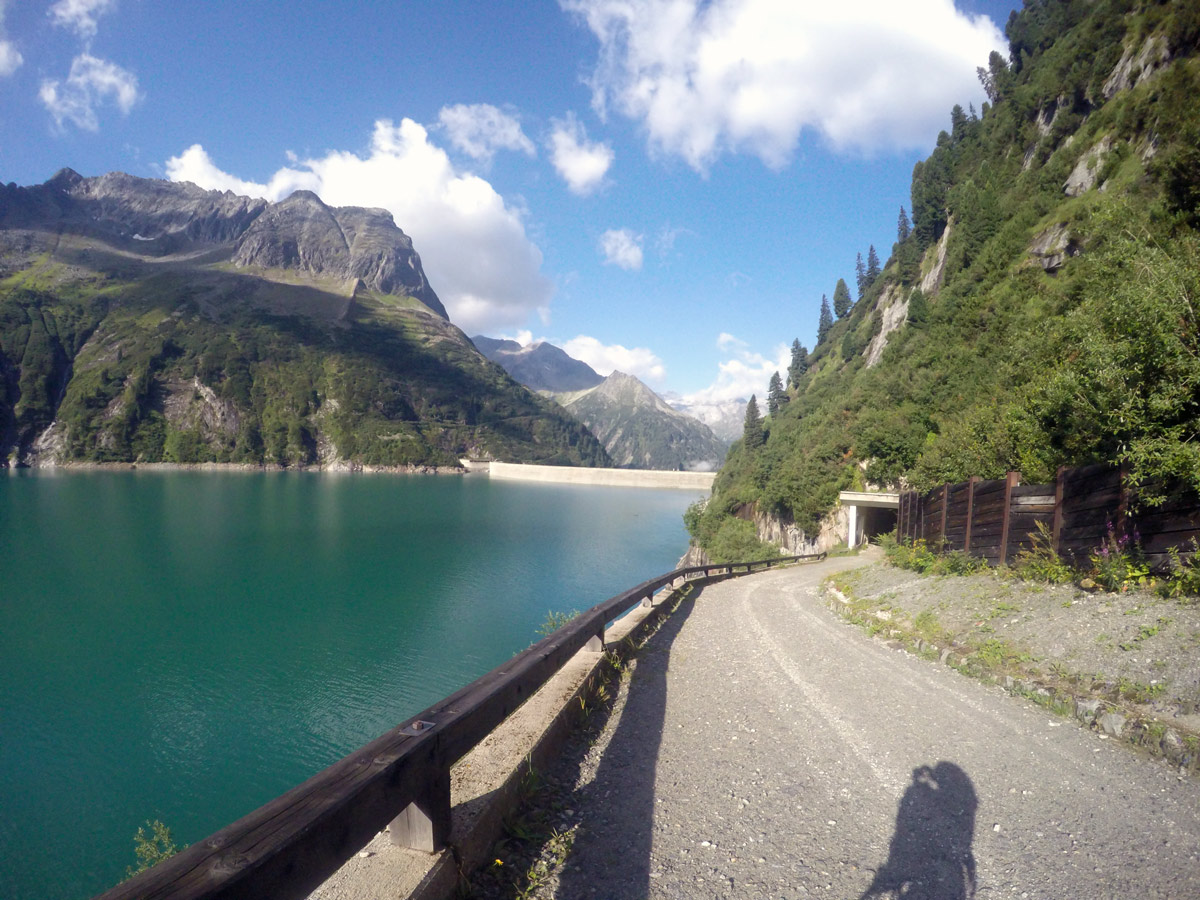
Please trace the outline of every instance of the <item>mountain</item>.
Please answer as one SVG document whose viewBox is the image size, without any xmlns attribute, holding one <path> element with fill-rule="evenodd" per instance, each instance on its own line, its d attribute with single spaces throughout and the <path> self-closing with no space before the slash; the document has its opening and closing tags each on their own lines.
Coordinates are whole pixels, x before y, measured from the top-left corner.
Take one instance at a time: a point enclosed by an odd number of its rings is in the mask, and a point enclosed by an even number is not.
<svg viewBox="0 0 1200 900">
<path fill-rule="evenodd" d="M 277 203 L 117 173 L 87 179 L 66 168 L 41 186 L 0 186 L 0 447 L 7 462 L 39 464 L 73 461 L 228 462 L 343 465 L 452 465 L 464 454 L 553 463 L 606 464 L 609 459 L 594 437 L 552 403 L 517 384 L 450 323 L 409 239 L 384 209 L 331 208 L 312 192 L 300 191 Z"/>
<path fill-rule="evenodd" d="M 559 402 L 595 434 L 617 466 L 632 468 L 711 471 L 717 468 L 727 447 L 701 422 L 674 409 L 637 378 L 615 371 L 598 385 L 585 390 L 555 395 Z"/>
<path fill-rule="evenodd" d="M 717 438 L 729 445 L 742 436 L 747 400 L 736 400 L 701 402 L 687 400 L 680 395 L 673 393 L 665 393 L 662 398 L 674 409 L 700 421 L 709 427 Z"/>
<path fill-rule="evenodd" d="M 599 384 L 605 379 L 585 363 L 570 356 L 563 350 L 547 342 L 536 342 L 524 347 L 516 341 L 490 338 L 479 334 L 471 339 L 477 348 L 489 359 L 503 367 L 513 378 L 535 391 L 563 392 L 584 390 Z"/>
<path fill-rule="evenodd" d="M 766 421 L 762 446 L 733 445 L 706 509 L 688 514 L 689 531 L 717 558 L 759 552 L 749 520 L 795 526 L 814 536 L 842 490 L 872 482 L 921 488 L 1016 470 L 1029 482 L 1052 481 L 1058 465 L 1120 463 L 1142 487 L 1141 503 L 1163 502 L 1169 493 L 1200 490 L 1200 105 L 1200 4 L 1146 0 L 1027 0 L 1006 26 L 1010 54 L 993 53 L 979 73 L 989 100 L 977 114 L 955 106 L 931 156 L 915 165 L 907 213 L 901 213 L 891 254 L 880 275 L 862 286 L 862 297 L 795 368 L 785 407 Z M 862 248 L 846 248 L 847 269 Z"/>
</svg>

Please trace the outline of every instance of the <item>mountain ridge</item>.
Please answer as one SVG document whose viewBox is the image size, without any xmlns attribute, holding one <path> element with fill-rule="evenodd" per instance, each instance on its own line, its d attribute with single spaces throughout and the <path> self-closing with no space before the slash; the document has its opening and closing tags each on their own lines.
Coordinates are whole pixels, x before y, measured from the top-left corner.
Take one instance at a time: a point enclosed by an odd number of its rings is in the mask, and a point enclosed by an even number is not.
<svg viewBox="0 0 1200 900">
<path fill-rule="evenodd" d="M 593 436 L 551 402 L 525 389 L 483 356 L 452 322 L 425 276 L 411 241 L 385 210 L 328 206 L 314 194 L 300 191 L 277 203 L 115 172 L 89 179 L 65 168 L 41 186 L 0 188 L 0 443 L 6 465 L 122 461 L 354 466 L 455 465 L 464 454 L 527 462 L 603 466 L 609 459 Z"/>
</svg>

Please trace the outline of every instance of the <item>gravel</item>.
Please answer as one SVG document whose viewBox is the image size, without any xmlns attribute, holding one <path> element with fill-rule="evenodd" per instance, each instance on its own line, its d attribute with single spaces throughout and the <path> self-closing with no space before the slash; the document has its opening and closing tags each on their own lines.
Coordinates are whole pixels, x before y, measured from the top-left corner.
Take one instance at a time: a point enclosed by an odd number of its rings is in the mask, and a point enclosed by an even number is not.
<svg viewBox="0 0 1200 900">
<path fill-rule="evenodd" d="M 473 888 L 475 897 L 602 898 L 766 898 L 898 896 L 956 900 L 969 897 L 1190 897 L 1200 895 L 1200 782 L 1021 698 L 890 646 L 836 617 L 823 603 L 822 578 L 865 562 L 848 557 L 714 584 L 683 604 L 646 646 L 555 767 L 546 772 Z M 924 601 L 948 627 L 959 616 L 905 573 L 872 570 L 857 577 L 857 589 L 897 594 L 887 602 L 915 616 Z M 955 591 L 973 604 L 992 610 L 1001 601 L 1020 607 L 1002 622 L 1005 639 L 1016 640 L 1031 607 L 1000 591 L 1008 585 L 956 579 Z M 1060 633 L 1084 633 L 1093 614 L 1115 629 L 1104 599 L 1069 597 L 1089 614 Z"/>
</svg>

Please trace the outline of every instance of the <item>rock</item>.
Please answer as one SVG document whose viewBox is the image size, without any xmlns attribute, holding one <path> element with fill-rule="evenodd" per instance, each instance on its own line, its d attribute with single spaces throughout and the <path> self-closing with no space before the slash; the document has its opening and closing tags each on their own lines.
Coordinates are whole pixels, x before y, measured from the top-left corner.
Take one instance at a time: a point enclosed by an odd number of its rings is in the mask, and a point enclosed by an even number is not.
<svg viewBox="0 0 1200 900">
<path fill-rule="evenodd" d="M 1099 586 L 1093 579 L 1085 577 L 1078 582 L 1078 587 L 1082 590 L 1089 592 L 1095 592 L 1099 590 Z"/>
<path fill-rule="evenodd" d="M 864 353 L 866 367 L 871 367 L 878 363 L 887 344 L 889 335 L 898 329 L 906 322 L 911 291 L 905 292 L 898 286 L 889 284 L 878 302 L 877 307 L 882 313 L 881 329 L 871 340 Z"/>
<path fill-rule="evenodd" d="M 944 272 L 948 242 L 953 225 L 953 217 L 950 218 L 936 247 L 926 251 L 926 260 L 930 252 L 936 253 L 929 271 L 923 278 L 920 285 L 922 292 L 929 298 L 934 298 L 940 289 Z"/>
<path fill-rule="evenodd" d="M 1046 272 L 1053 272 L 1060 268 L 1067 258 L 1079 255 L 1080 246 L 1069 233 L 1067 223 L 1061 223 L 1045 230 L 1035 237 L 1029 251 Z"/>
<path fill-rule="evenodd" d="M 1095 722 L 1102 704 L 1100 700 L 1076 700 L 1075 705 L 1075 717 L 1090 725 Z"/>
<path fill-rule="evenodd" d="M 1112 147 L 1111 138 L 1105 137 L 1090 149 L 1081 157 L 1063 185 L 1063 190 L 1066 195 L 1073 197 L 1081 195 L 1095 186 L 1103 160 Z"/>
<path fill-rule="evenodd" d="M 1101 729 L 1107 734 L 1116 737 L 1120 737 L 1124 730 L 1126 721 L 1126 717 L 1116 712 L 1109 712 L 1099 717 L 1098 722 Z"/>
<path fill-rule="evenodd" d="M 1164 35 L 1156 34 L 1148 36 L 1135 56 L 1133 48 L 1127 47 L 1118 63 L 1102 87 L 1102 94 L 1105 99 L 1110 99 L 1119 92 L 1140 84 L 1155 74 L 1170 58 L 1170 52 Z"/>
</svg>

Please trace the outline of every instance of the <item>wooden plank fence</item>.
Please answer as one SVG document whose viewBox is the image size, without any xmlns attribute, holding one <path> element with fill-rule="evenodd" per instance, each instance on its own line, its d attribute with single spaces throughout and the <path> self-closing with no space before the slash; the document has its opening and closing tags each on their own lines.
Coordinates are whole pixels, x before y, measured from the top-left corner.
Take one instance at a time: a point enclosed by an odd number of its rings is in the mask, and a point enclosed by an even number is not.
<svg viewBox="0 0 1200 900">
<path fill-rule="evenodd" d="M 1179 485 L 1167 486 L 1168 502 L 1152 507 L 1137 504 L 1137 492 L 1123 469 L 1105 464 L 1059 469 L 1054 484 L 1023 485 L 1017 472 L 1009 472 L 1006 478 L 987 481 L 974 477 L 965 482 L 942 485 L 922 495 L 915 491 L 901 492 L 896 536 L 905 541 L 923 540 L 932 548 L 944 551 L 961 550 L 999 566 L 1031 548 L 1040 522 L 1050 534 L 1053 550 L 1070 563 L 1082 566 L 1111 533 L 1136 541 L 1152 568 L 1162 570 L 1169 562 L 1168 548 L 1184 549 L 1193 539 L 1200 540 L 1200 497 Z"/>
<path fill-rule="evenodd" d="M 480 742 L 582 648 L 602 650 L 606 625 L 637 605 L 652 605 L 655 593 L 688 581 L 699 583 L 749 573 L 785 563 L 825 558 L 824 553 L 758 562 L 688 567 L 657 577 L 598 604 L 509 661 L 237 821 L 101 895 L 101 900 L 230 900 L 305 898 L 390 822 L 394 842 L 431 852 L 446 846 L 451 822 L 450 767 Z"/>
</svg>

